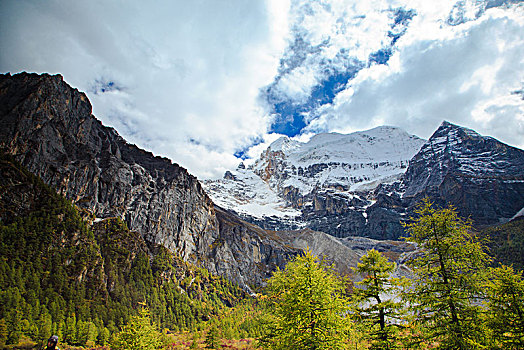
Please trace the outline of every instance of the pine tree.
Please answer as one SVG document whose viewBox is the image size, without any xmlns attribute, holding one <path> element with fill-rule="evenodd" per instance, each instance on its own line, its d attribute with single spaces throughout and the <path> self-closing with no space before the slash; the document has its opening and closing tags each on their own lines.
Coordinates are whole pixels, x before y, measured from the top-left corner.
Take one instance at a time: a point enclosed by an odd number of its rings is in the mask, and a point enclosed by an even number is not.
<svg viewBox="0 0 524 350">
<path fill-rule="evenodd" d="M 8 333 L 7 324 L 5 320 L 6 319 L 0 319 L 0 347 L 3 347 L 6 343 L 8 337 Z"/>
<path fill-rule="evenodd" d="M 431 341 L 436 341 L 441 349 L 482 349 L 485 335 L 481 320 L 482 309 L 478 300 L 481 296 L 481 285 L 484 278 L 487 264 L 490 260 L 483 247 L 472 234 L 471 223 L 460 218 L 452 207 L 438 210 L 433 207 L 431 202 L 426 199 L 415 210 L 417 217 L 413 218 L 411 223 L 405 225 L 411 236 L 407 240 L 420 246 L 420 253 L 408 263 L 414 274 L 412 290 L 405 295 L 414 317 L 414 322 L 423 328 L 422 338 Z"/>
<path fill-rule="evenodd" d="M 524 349 L 524 281 L 522 277 L 522 272 L 515 272 L 512 267 L 503 266 L 492 270 L 490 275 L 491 279 L 486 286 L 488 291 L 488 324 L 493 332 L 496 341 L 502 344 L 503 348 L 512 349 Z"/>
<path fill-rule="evenodd" d="M 219 333 L 217 328 L 214 324 L 209 330 L 206 336 L 205 342 L 206 346 L 206 348 L 213 349 L 218 349 L 219 345 Z"/>
<path fill-rule="evenodd" d="M 76 316 L 77 315 L 73 314 L 66 319 L 65 326 L 64 338 L 65 342 L 69 343 L 70 344 L 76 344 L 77 342 L 78 335 L 77 324 Z"/>
<path fill-rule="evenodd" d="M 395 263 L 391 262 L 377 251 L 372 249 L 363 257 L 357 267 L 353 268 L 354 272 L 363 277 L 361 281 L 356 283 L 359 288 L 355 288 L 353 294 L 353 302 L 355 305 L 355 317 L 358 322 L 359 326 L 363 328 L 371 341 L 372 349 L 391 349 L 395 348 L 399 345 L 398 338 L 399 328 L 402 324 L 404 314 L 403 305 L 399 300 L 395 301 L 403 287 L 407 286 L 409 281 L 407 279 L 392 278 L 391 275 L 395 268 Z"/>
<path fill-rule="evenodd" d="M 38 341 L 42 343 L 52 334 L 52 321 L 51 314 L 50 316 L 47 312 L 41 314 L 39 321 L 38 320 L 39 325 L 38 329 L 39 329 L 37 340 Z"/>
<path fill-rule="evenodd" d="M 270 349 L 303 350 L 308 349 L 345 349 L 348 345 L 347 340 L 350 329 L 350 322 L 348 318 L 349 301 L 345 295 L 345 283 L 334 272 L 331 268 L 317 258 L 308 250 L 305 254 L 297 257 L 288 263 L 285 270 L 277 270 L 269 281 L 267 291 L 269 300 L 274 304 L 274 319 L 265 335 L 258 340 L 263 347 Z"/>
<path fill-rule="evenodd" d="M 199 340 L 199 336 L 198 332 L 195 331 L 192 336 L 192 341 L 190 347 L 190 349 L 197 349 L 200 347 L 198 346 Z"/>
<path fill-rule="evenodd" d="M 100 331 L 97 338 L 97 343 L 103 346 L 107 344 L 109 340 L 110 336 L 110 332 L 108 328 L 105 327 L 100 330 Z"/>
</svg>

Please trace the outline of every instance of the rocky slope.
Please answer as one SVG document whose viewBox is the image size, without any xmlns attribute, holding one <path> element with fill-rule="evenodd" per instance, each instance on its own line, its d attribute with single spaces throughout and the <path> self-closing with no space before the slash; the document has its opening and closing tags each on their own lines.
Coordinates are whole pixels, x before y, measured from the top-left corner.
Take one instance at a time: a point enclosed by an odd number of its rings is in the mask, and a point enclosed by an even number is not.
<svg viewBox="0 0 524 350">
<path fill-rule="evenodd" d="M 90 211 L 99 218 L 118 217 L 123 219 L 130 229 L 141 234 L 148 243 L 160 244 L 175 252 L 187 261 L 201 265 L 242 285 L 260 285 L 265 277 L 277 266 L 283 267 L 289 255 L 298 251 L 266 236 L 263 230 L 239 220 L 217 208 L 203 190 L 199 182 L 184 169 L 167 159 L 157 157 L 127 142 L 119 136 L 115 130 L 104 126 L 92 114 L 91 105 L 86 96 L 63 81 L 61 76 L 40 75 L 23 73 L 12 76 L 8 74 L 0 76 L 0 147 L 15 158 L 32 172 L 80 207 Z"/>
<path fill-rule="evenodd" d="M 423 197 L 428 196 L 438 204 L 442 205 L 453 204 L 463 216 L 470 216 L 476 225 L 489 225 L 509 220 L 524 207 L 524 151 L 504 144 L 493 138 L 482 136 L 472 130 L 454 125 L 448 122 L 444 122 L 411 161 L 404 180 L 405 190 L 403 200 L 411 206 Z"/>
<path fill-rule="evenodd" d="M 239 302 L 246 294 L 223 278 L 211 275 L 208 271 L 185 262 L 161 246 L 147 243 L 139 233 L 132 231 L 118 218 L 96 219 L 85 210 L 80 210 L 9 156 L 0 151 L 0 291 L 0 318 L 3 324 L 3 341 L 16 344 L 21 335 L 37 340 L 47 339 L 49 331 L 63 335 L 62 340 L 77 344 L 85 342 L 92 348 L 97 334 L 104 333 L 100 339 L 109 340 L 110 333 L 115 332 L 136 313 L 136 306 L 145 302 L 160 327 L 175 330 L 191 329 L 197 323 L 207 320 L 218 312 Z M 93 337 L 82 336 L 83 322 L 92 322 L 90 327 Z M 78 332 L 71 333 L 70 315 L 75 315 Z M 33 325 L 31 329 L 19 325 Z"/>
</svg>

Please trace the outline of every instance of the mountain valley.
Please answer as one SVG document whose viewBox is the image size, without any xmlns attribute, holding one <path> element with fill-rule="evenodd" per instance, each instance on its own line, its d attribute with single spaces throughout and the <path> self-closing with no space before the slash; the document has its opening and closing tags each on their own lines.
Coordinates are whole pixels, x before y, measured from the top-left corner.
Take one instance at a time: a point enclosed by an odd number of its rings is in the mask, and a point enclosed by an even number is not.
<svg viewBox="0 0 524 350">
<path fill-rule="evenodd" d="M 479 228 L 508 221 L 521 213 L 524 206 L 524 152 L 445 121 L 426 142 L 397 128 L 386 126 L 351 134 L 319 134 L 304 144 L 282 136 L 247 168 L 242 162 L 236 170 L 228 171 L 222 180 L 199 181 L 178 165 L 128 143 L 113 129 L 104 126 L 91 114 L 91 106 L 85 94 L 68 86 L 60 76 L 39 75 L 22 73 L 14 76 L 2 75 L 0 82 L 1 121 L 0 147 L 30 171 L 82 209 L 99 219 L 120 218 L 149 245 L 163 246 L 187 262 L 204 267 L 212 273 L 228 278 L 250 292 L 257 290 L 277 267 L 283 268 L 287 260 L 309 246 L 314 253 L 330 259 L 345 273 L 366 252 L 358 247 L 377 247 L 399 260 L 401 253 L 413 249 L 404 245 L 383 244 L 382 240 L 397 240 L 404 235 L 402 221 L 408 219 L 418 201 L 427 196 L 441 206 L 454 205 L 462 216 L 471 218 L 475 226 Z"/>
<path fill-rule="evenodd" d="M 479 236 L 489 247 L 495 260 L 522 270 L 524 249 L 524 151 L 446 121 L 425 141 L 398 128 L 385 126 L 350 134 L 318 134 L 304 144 L 286 137 L 278 139 L 247 167 L 243 162 L 234 170 L 227 171 L 223 179 L 201 181 L 167 158 L 158 157 L 124 140 L 114 129 L 106 127 L 94 116 L 87 95 L 69 86 L 59 75 L 21 73 L 0 75 L 0 233 L 2 238 L 0 266 L 2 286 L 0 320 L 8 330 L 5 340 L 16 345 L 22 333 L 43 341 L 43 331 L 61 332 L 68 344 L 103 344 L 130 320 L 138 305 L 148 305 L 157 324 L 172 330 L 194 330 L 214 318 L 225 319 L 222 313 L 252 307 L 250 296 L 260 296 L 269 278 L 307 250 L 332 265 L 339 274 L 349 277 L 348 289 L 363 280 L 353 269 L 373 248 L 396 265 L 392 277 L 412 277 L 412 271 L 404 264 L 418 254 L 418 246 L 401 239 L 418 203 L 426 197 L 442 208 L 452 204 L 461 216 L 470 219 Z M 256 327 L 248 320 L 236 326 L 235 334 L 256 334 Z"/>
</svg>

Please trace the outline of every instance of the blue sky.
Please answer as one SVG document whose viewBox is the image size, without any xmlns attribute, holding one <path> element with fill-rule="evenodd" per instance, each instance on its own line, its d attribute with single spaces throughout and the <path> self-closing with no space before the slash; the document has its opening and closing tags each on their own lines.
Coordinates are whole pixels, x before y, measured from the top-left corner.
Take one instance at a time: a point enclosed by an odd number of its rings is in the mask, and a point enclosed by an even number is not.
<svg viewBox="0 0 524 350">
<path fill-rule="evenodd" d="M 60 73 L 73 86 L 87 93 L 93 105 L 93 112 L 104 124 L 114 127 L 124 138 L 158 155 L 167 156 L 201 178 L 221 177 L 225 170 L 235 168 L 240 159 L 256 158 L 267 145 L 283 134 L 304 141 L 317 132 L 352 132 L 386 124 L 400 127 L 426 139 L 444 119 L 472 129 L 518 147 L 524 147 L 524 105 L 521 92 L 524 88 L 524 3 L 516 0 L 443 0 L 436 2 L 424 0 L 295 0 L 163 1 L 148 3 L 140 1 L 51 1 L 5 0 L 0 3 L 0 71 L 15 73 L 21 71 Z"/>
<path fill-rule="evenodd" d="M 394 50 L 394 45 L 406 31 L 412 18 L 416 15 L 416 10 L 400 8 L 388 8 L 390 20 L 390 27 L 387 32 L 388 39 L 375 51 L 370 53 L 366 60 L 356 60 L 346 56 L 351 52 L 345 47 L 339 47 L 340 55 L 346 62 L 342 68 L 331 67 L 329 61 L 322 63 L 323 74 L 312 88 L 307 97 L 304 101 L 297 101 L 286 96 L 279 96 L 278 89 L 278 83 L 280 78 L 306 62 L 307 55 L 322 54 L 322 48 L 329 45 L 329 38 L 316 47 L 310 46 L 304 38 L 304 34 L 297 30 L 293 36 L 293 41 L 287 50 L 287 57 L 280 62 L 279 72 L 274 81 L 262 94 L 276 117 L 275 121 L 271 125 L 269 131 L 275 133 L 282 134 L 293 137 L 301 134 L 308 123 L 304 115 L 313 112 L 322 106 L 331 104 L 337 95 L 357 74 L 361 70 L 375 64 L 387 64 Z M 365 14 L 360 17 L 365 20 Z"/>
</svg>

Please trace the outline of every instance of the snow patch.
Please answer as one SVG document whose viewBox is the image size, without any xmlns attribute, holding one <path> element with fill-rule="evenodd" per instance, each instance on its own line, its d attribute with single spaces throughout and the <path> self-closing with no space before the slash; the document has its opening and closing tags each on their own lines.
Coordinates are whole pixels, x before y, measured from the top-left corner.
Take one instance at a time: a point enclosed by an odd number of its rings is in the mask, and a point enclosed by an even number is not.
<svg viewBox="0 0 524 350">
<path fill-rule="evenodd" d="M 514 215 L 510 220 L 510 221 L 516 219 L 518 217 L 524 216 L 524 207 Z"/>
</svg>

